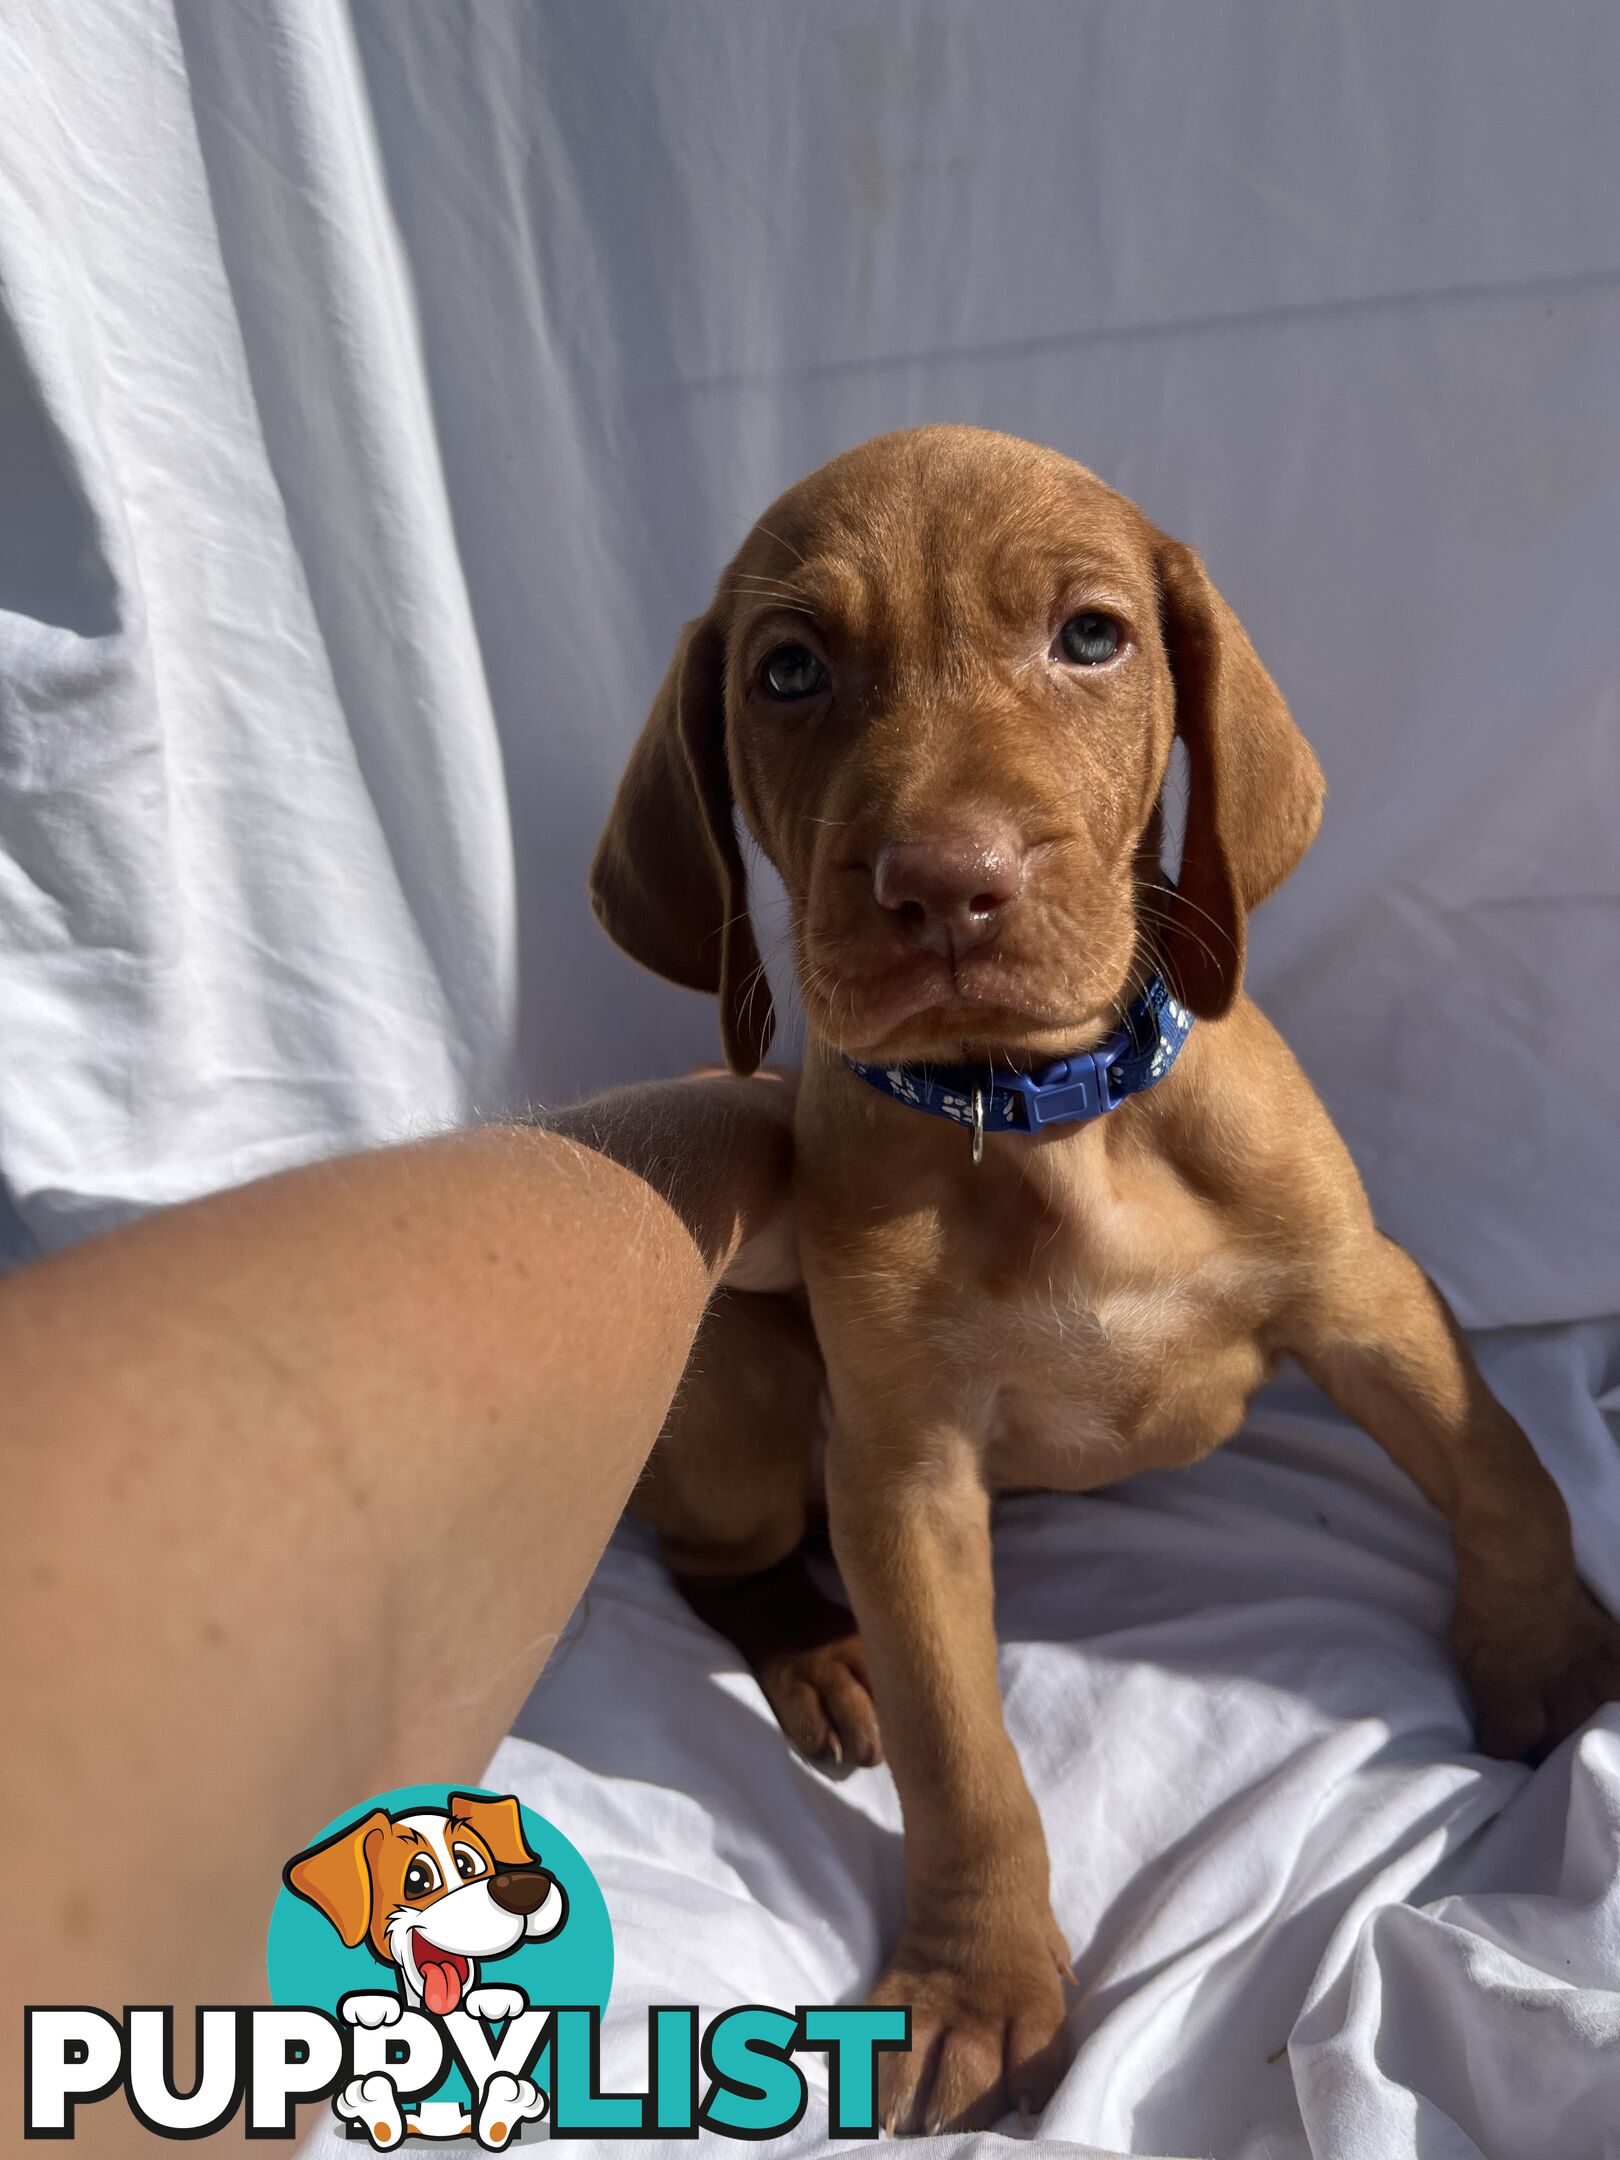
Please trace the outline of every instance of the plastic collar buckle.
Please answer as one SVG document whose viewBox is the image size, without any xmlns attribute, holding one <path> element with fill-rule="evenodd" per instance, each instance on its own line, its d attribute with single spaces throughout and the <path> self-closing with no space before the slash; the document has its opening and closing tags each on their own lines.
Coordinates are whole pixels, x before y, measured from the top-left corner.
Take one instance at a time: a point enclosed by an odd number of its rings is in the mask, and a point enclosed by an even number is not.
<svg viewBox="0 0 1620 2160">
<path fill-rule="evenodd" d="M 1025 1128 L 1032 1132 L 1050 1124 L 1089 1120 L 1115 1108 L 1120 1098 L 1113 1092 L 1108 1075 L 1114 1045 L 1110 1044 L 1107 1051 L 1083 1052 L 1032 1075 L 1014 1075 L 997 1082 L 998 1089 L 1016 1093 L 1023 1099 Z"/>
</svg>

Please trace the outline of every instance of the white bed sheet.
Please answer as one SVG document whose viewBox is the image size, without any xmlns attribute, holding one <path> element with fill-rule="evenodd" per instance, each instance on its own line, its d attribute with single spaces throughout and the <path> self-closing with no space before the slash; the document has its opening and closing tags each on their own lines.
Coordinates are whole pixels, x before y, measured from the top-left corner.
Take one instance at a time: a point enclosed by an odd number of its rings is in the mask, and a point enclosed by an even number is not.
<svg viewBox="0 0 1620 2160">
<path fill-rule="evenodd" d="M 1251 982 L 1340 1118 L 1384 1220 L 1438 1275 L 1572 1499 L 1586 1565 L 1619 1598 L 1620 1459 L 1600 1411 L 1620 1381 L 1619 699 L 1612 628 L 1620 536 L 1620 218 L 1612 174 L 1620 15 L 1594 0 L 1373 0 L 1354 10 L 1235 0 L 1076 9 L 1065 0 L 755 0 L 477 0 L 11 0 L 0 16 L 0 1258 L 23 1259 L 147 1207 L 310 1156 L 712 1055 L 713 1013 L 608 951 L 582 902 L 589 845 L 677 626 L 763 502 L 820 458 L 879 428 L 950 417 L 1028 433 L 1079 455 L 1203 549 L 1321 751 L 1332 793 L 1322 842 L 1256 928 Z M 1534 1776 L 1474 1759 L 1440 1638 L 1446 1575 L 1440 1528 L 1375 1454 L 1302 1393 L 1271 1399 L 1245 1441 L 1185 1478 L 1004 1510 L 999 1535 L 1009 1716 L 1048 1814 L 1063 1918 L 1090 1990 L 1047 2135 L 1161 2155 L 1610 2155 L 1618 2150 L 1616 1732 L 1612 1719 Z M 627 1539 L 499 1765 L 588 1850 L 620 1919 L 622 2000 L 834 1997 L 868 1978 L 897 1911 L 893 1798 L 882 1775 L 835 1787 L 789 1760 L 751 1690 Z"/>
<path fill-rule="evenodd" d="M 1451 1573 L 1444 1527 L 1382 1455 L 1299 1381 L 1268 1390 L 1243 1437 L 1191 1472 L 1144 1477 L 1097 1496 L 1021 1497 L 1000 1506 L 996 1528 L 998 1604 L 1007 1717 L 1047 1823 L 1057 1911 L 1082 1985 L 1072 2024 L 1077 2054 L 1038 2131 L 1089 2152 L 1232 2160 L 1614 2160 L 1620 2141 L 1620 1705 L 1534 1771 L 1477 1754 L 1461 1686 L 1443 1645 Z M 595 1868 L 614 1918 L 618 1969 L 604 2042 L 604 2090 L 645 2089 L 645 2009 L 660 2002 L 797 2004 L 859 1999 L 899 1921 L 899 1809 L 887 1769 L 833 1781 L 792 1755 L 741 1662 L 687 1611 L 640 1534 L 624 1533 L 598 1573 L 584 1612 L 489 1772 L 569 1833 Z M 1591 1328 L 1487 1341 L 1486 1372 L 1537 1433 L 1567 1489 L 1607 1500 L 1578 1514 L 1583 1563 L 1612 1603 L 1620 1600 L 1615 1442 L 1593 1397 L 1620 1411 L 1620 1343 Z M 826 2111 L 811 2059 L 812 2107 L 783 2151 L 823 2149 Z"/>
</svg>

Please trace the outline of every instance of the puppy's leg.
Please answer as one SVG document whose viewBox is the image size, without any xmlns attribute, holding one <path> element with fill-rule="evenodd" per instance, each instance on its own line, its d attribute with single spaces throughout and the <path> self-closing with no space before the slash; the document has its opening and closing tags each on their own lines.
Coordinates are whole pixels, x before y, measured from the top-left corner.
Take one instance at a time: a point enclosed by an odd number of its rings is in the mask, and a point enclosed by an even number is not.
<svg viewBox="0 0 1620 2160">
<path fill-rule="evenodd" d="M 1010 2106 L 1045 2104 L 1063 2064 L 1065 2003 L 1060 1977 L 1068 1956 L 1050 1909 L 1048 1860 L 1042 1825 L 1003 1722 L 994 1633 L 988 1499 L 971 1444 L 953 1433 L 935 1432 L 900 1464 L 882 1438 L 862 1439 L 840 1425 L 828 1445 L 828 1501 L 834 1546 L 862 1626 L 906 1830 L 906 1919 L 900 1942 L 871 1999 L 912 2008 L 910 2053 L 885 2055 L 880 2072 L 880 2114 L 891 2131 L 955 2130 L 989 2124 Z"/>
<path fill-rule="evenodd" d="M 659 1531 L 662 1555 L 694 1610 L 742 1652 L 789 1739 L 808 1759 L 869 1766 L 882 1758 L 862 1644 L 849 1611 L 820 1592 L 800 1551 L 809 1521 L 823 1382 L 822 1361 L 808 1317 L 792 1298 L 721 1292 L 704 1320 L 681 1391 L 630 1508 Z"/>
<path fill-rule="evenodd" d="M 1478 1708 L 1481 1744 L 1491 1754 L 1512 1758 L 1542 1753 L 1620 1693 L 1620 1628 L 1590 1597 L 1576 1575 L 1567 1508 L 1521 1428 L 1491 1394 L 1443 1298 L 1401 1247 L 1375 1233 L 1339 1267 L 1295 1354 L 1312 1378 L 1391 1455 L 1449 1521 L 1458 1569 L 1452 1644 Z"/>
</svg>

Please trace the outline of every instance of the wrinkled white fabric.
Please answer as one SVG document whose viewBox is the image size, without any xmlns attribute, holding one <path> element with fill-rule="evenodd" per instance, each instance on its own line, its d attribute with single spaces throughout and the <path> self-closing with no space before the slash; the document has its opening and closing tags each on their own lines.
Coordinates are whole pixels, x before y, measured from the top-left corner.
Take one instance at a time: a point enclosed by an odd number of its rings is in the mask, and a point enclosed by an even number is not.
<svg viewBox="0 0 1620 2160">
<path fill-rule="evenodd" d="M 1492 1369 L 1566 1485 L 1588 1567 L 1619 1595 L 1620 1474 L 1598 1404 L 1618 1383 L 1620 702 L 1613 651 L 1620 243 L 1612 165 L 1620 17 L 1594 0 L 1374 0 L 1354 10 L 1247 4 L 720 0 L 477 0 L 10 0 L 0 15 L 0 1253 L 21 1260 L 142 1208 L 308 1156 L 711 1055 L 713 1012 L 610 952 L 582 900 L 590 842 L 673 637 L 760 506 L 825 455 L 881 428 L 946 417 L 1027 433 L 1078 455 L 1202 550 L 1318 745 L 1331 787 L 1323 839 L 1255 929 L 1251 982 L 1341 1121 L 1381 1213 L 1491 1342 Z M 1613 1723 L 1532 1776 L 1471 1757 L 1456 1683 L 1439 1650 L 1447 1567 L 1440 1529 L 1383 1461 L 1300 1392 L 1269 1402 L 1240 1446 L 1186 1477 L 1002 1511 L 1008 1713 L 1048 1815 L 1062 1916 L 1090 1991 L 1046 2133 L 1118 2152 L 1583 2156 L 1620 2150 Z M 620 1925 L 622 1999 L 825 2000 L 867 1980 L 897 1911 L 895 1810 L 883 1775 L 832 1787 L 787 1758 L 755 1695 L 631 1542 L 609 1556 L 583 1625 L 499 1765 L 599 1865 Z"/>
<path fill-rule="evenodd" d="M 1376 1448 L 1296 1380 L 1267 1391 L 1243 1437 L 1191 1472 L 1147 1477 L 1099 1495 L 1016 1498 L 997 1510 L 997 1588 L 1006 1714 L 1048 1828 L 1056 1909 L 1080 1977 L 1073 2064 L 1039 2127 L 1091 2153 L 1234 2159 L 1613 2160 L 1620 2088 L 1620 1705 L 1534 1772 L 1480 1757 L 1445 1641 L 1450 1565 L 1444 1527 Z M 600 1569 L 583 1613 L 488 1774 L 574 1837 L 597 1873 L 614 1919 L 617 1967 L 603 2059 L 607 2090 L 645 2089 L 645 2010 L 661 2002 L 808 2004 L 846 1999 L 870 1982 L 900 1917 L 899 1811 L 887 1770 L 831 1781 L 792 1755 L 737 1657 L 686 1610 L 639 1533 L 627 1532 Z M 1589 1329 L 1486 1342 L 1487 1375 L 1518 1414 L 1556 1405 L 1542 1437 L 1568 1491 L 1613 1484 L 1614 1439 L 1589 1390 L 1620 1410 L 1618 1344 Z M 1620 1601 L 1620 1540 L 1582 1513 L 1582 1562 L 1611 1603 Z M 826 2110 L 811 2057 L 812 2106 L 784 2151 L 823 2150 Z"/>
</svg>

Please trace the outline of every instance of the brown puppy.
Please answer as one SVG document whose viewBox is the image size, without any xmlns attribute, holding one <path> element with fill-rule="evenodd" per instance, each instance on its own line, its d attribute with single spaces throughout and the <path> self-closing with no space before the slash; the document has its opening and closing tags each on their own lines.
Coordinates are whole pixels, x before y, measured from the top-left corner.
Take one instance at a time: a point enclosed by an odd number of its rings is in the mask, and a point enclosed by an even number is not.
<svg viewBox="0 0 1620 2160">
<path fill-rule="evenodd" d="M 798 1120 L 801 1237 L 809 1299 L 834 1412 L 824 1467 L 832 1541 L 860 1626 L 816 1596 L 793 1555 L 805 1527 L 819 1379 L 814 1340 L 791 1308 L 736 1299 L 716 1310 L 641 1499 L 696 1603 L 745 1649 L 788 1732 L 807 1752 L 876 1760 L 876 1707 L 906 1817 L 907 1921 L 874 1999 L 913 2005 L 912 2052 L 884 2062 L 884 2109 L 896 2128 L 960 2128 L 1046 2098 L 1060 2068 L 1067 1950 L 1050 1909 L 1043 1829 L 1002 1722 L 992 1611 L 988 1495 L 1007 1486 L 1077 1490 L 1201 1457 L 1237 1429 L 1252 1391 L 1288 1353 L 1403 1466 L 1450 1522 L 1458 1567 L 1454 1643 L 1493 1753 L 1544 1748 L 1620 1690 L 1620 1633 L 1577 1582 L 1565 1507 L 1524 1435 L 1485 1387 L 1442 1299 L 1408 1256 L 1378 1233 L 1345 1147 L 1286 1047 L 1240 990 L 1247 914 L 1293 870 L 1318 828 L 1322 778 L 1278 691 L 1195 556 L 1087 472 L 1048 450 L 974 429 L 933 428 L 877 439 L 832 462 L 772 505 L 685 634 L 621 787 L 592 875 L 599 917 L 628 952 L 670 979 L 719 994 L 727 1056 L 742 1071 L 760 1062 L 771 1028 L 732 804 L 785 880 L 809 1038 Z M 1154 971 L 1199 1020 L 1169 1076 L 1093 1122 L 987 1136 L 977 1164 L 966 1132 L 875 1092 L 843 1058 L 1026 1069 L 1104 1040 Z M 1161 797 L 1177 736 L 1190 774 L 1178 893 L 1164 879 Z"/>
</svg>

